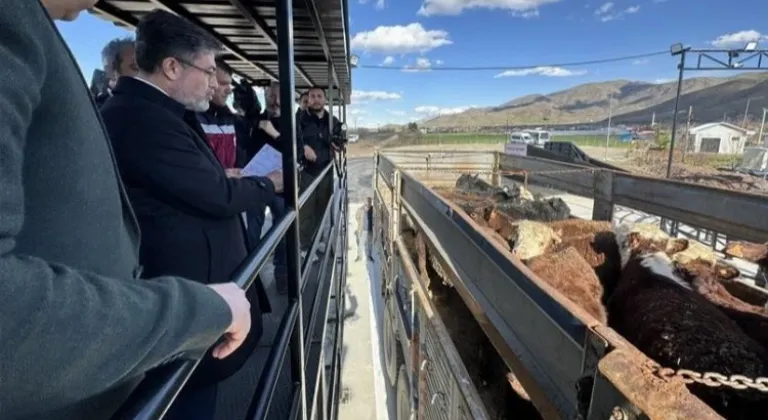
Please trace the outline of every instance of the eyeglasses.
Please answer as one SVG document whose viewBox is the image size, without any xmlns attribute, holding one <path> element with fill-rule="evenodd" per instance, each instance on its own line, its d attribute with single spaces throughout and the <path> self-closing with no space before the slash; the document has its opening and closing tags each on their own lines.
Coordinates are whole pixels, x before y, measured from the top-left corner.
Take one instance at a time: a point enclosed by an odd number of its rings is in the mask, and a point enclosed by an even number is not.
<svg viewBox="0 0 768 420">
<path fill-rule="evenodd" d="M 177 57 L 174 57 L 175 59 L 184 65 L 193 68 L 202 72 L 206 74 L 209 78 L 210 79 L 215 79 L 216 77 L 216 73 L 217 69 L 215 68 L 207 68 L 207 69 L 196 65 L 188 61 L 181 59 Z"/>
</svg>

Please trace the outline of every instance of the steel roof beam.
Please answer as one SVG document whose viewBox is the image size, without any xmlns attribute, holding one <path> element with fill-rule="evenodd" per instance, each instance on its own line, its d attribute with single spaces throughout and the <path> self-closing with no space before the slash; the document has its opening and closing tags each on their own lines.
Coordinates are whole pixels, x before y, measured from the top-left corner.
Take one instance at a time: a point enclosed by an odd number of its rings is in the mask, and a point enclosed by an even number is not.
<svg viewBox="0 0 768 420">
<path fill-rule="evenodd" d="M 209 25 L 208 26 L 178 3 L 172 2 L 168 0 L 148 0 L 152 3 L 189 20 L 210 34 L 228 50 L 240 60 L 247 63 L 251 66 L 262 72 L 274 81 L 278 80 L 278 76 L 273 72 L 264 66 L 253 62 L 249 61 L 245 52 L 230 41 L 218 34 Z"/>
<path fill-rule="evenodd" d="M 331 66 L 333 82 L 337 88 L 342 89 L 344 88 L 339 84 L 338 72 L 330 50 L 318 10 L 315 5 L 314 0 L 305 0 L 306 7 L 320 42 L 321 46 L 326 57 Z M 331 81 L 329 80 L 329 85 L 331 85 Z"/>
<path fill-rule="evenodd" d="M 277 39 L 274 33 L 269 28 L 265 20 L 260 16 L 251 8 L 247 7 L 241 0 L 228 0 L 231 5 L 236 8 L 247 21 L 265 38 L 266 38 L 277 54 Z M 312 80 L 306 72 L 294 61 L 294 69 L 310 86 L 314 84 Z M 276 0 L 280 2 L 284 0 Z"/>
<path fill-rule="evenodd" d="M 322 55 L 295 55 L 294 61 L 309 64 L 321 64 L 327 62 L 326 57 Z M 278 63 L 278 55 L 274 54 L 247 54 L 246 56 L 249 60 L 256 61 L 263 63 Z M 222 58 L 226 60 L 231 60 L 234 58 L 225 54 Z"/>
</svg>

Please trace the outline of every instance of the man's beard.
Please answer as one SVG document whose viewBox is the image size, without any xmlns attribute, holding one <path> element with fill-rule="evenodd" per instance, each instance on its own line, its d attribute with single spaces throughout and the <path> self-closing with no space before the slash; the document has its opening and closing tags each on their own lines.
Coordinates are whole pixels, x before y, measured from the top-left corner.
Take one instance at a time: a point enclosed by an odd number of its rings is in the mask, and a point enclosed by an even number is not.
<svg viewBox="0 0 768 420">
<path fill-rule="evenodd" d="M 188 110 L 195 112 L 204 112 L 208 110 L 210 106 L 209 100 L 205 100 L 198 101 L 190 104 L 185 105 Z"/>
</svg>

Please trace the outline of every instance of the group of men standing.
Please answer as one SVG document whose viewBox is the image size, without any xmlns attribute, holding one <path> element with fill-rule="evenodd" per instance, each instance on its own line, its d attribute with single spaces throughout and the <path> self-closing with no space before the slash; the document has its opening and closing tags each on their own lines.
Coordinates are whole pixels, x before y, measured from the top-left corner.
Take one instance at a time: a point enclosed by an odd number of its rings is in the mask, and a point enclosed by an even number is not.
<svg viewBox="0 0 768 420">
<path fill-rule="evenodd" d="M 95 0 L 11 0 L 0 13 L 0 274 L 0 305 L 5 313 L 0 319 L 2 372 L 0 418 L 80 419 L 109 417 L 150 369 L 180 356 L 204 359 L 167 414 L 165 419 L 208 420 L 215 416 L 217 384 L 239 370 L 254 350 L 262 332 L 261 315 L 271 308 L 260 279 L 245 293 L 229 280 L 252 248 L 257 247 L 266 206 L 277 220 L 285 211 L 282 170 L 262 176 L 246 176 L 238 169 L 258 151 L 260 142 L 286 150 L 280 135 L 277 85 L 269 86 L 265 113 L 251 121 L 234 115 L 226 105 L 231 74 L 216 58 L 223 46 L 206 32 L 182 18 L 159 9 L 144 16 L 137 26 L 135 41 L 117 40 L 105 48 L 106 71 L 110 78 L 110 93 L 99 98 L 96 110 L 73 59 L 51 20 L 73 20 Z M 307 112 L 301 112 L 299 145 L 305 166 L 300 185 L 307 186 L 333 158 L 323 89 L 308 90 Z M 302 229 L 309 219 L 315 225 L 302 233 L 302 246 L 308 247 L 333 189 L 332 172 L 302 211 Z M 284 246 L 275 252 L 277 287 L 285 291 Z M 248 214 L 246 233 L 241 213 Z"/>
</svg>

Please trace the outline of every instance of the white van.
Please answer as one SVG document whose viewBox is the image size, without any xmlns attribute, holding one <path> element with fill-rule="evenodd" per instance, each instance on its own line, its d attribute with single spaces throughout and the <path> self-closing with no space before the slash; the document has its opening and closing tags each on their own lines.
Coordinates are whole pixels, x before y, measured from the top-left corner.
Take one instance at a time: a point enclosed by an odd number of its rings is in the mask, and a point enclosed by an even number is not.
<svg viewBox="0 0 768 420">
<path fill-rule="evenodd" d="M 532 144 L 534 140 L 532 136 L 528 133 L 520 131 L 510 132 L 508 138 L 508 142 L 513 143 L 519 143 Z"/>
<path fill-rule="evenodd" d="M 550 133 L 545 130 L 537 129 L 535 130 L 525 130 L 525 132 L 531 136 L 535 145 L 542 145 L 550 140 Z"/>
</svg>

